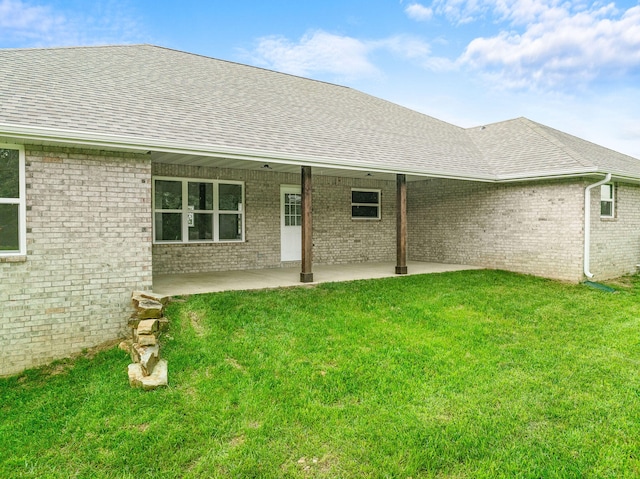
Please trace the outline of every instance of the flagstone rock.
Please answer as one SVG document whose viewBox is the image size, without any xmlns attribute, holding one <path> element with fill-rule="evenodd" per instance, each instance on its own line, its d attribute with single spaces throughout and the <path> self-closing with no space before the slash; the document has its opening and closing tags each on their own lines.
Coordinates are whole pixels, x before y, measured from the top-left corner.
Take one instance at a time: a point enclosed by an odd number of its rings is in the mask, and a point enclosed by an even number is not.
<svg viewBox="0 0 640 479">
<path fill-rule="evenodd" d="M 144 299 L 139 301 L 137 307 L 137 317 L 140 319 L 155 319 L 163 317 L 163 305 L 155 300 Z"/>
<path fill-rule="evenodd" d="M 139 387 L 148 390 L 167 385 L 167 374 L 168 366 L 165 360 L 160 359 L 160 346 L 158 342 L 158 337 L 162 331 L 167 331 L 169 324 L 169 320 L 163 317 L 164 306 L 170 298 L 152 293 L 138 291 L 132 294 L 132 302 L 136 310 L 128 322 L 132 330 L 132 338 L 129 342 L 129 352 L 133 363 L 129 365 L 128 373 L 131 387 Z"/>
<path fill-rule="evenodd" d="M 141 320 L 140 321 L 137 327 L 137 331 L 138 335 L 153 334 L 157 332 L 159 328 L 158 320 L 154 318 L 155 319 L 151 319 Z"/>
<path fill-rule="evenodd" d="M 159 345 L 143 346 L 138 343 L 133 343 L 130 348 L 130 352 L 131 360 L 136 363 L 149 363 L 149 356 L 155 356 L 157 359 L 159 356 Z M 147 366 L 143 366 L 150 372 L 153 368 L 153 366 Z"/>
<path fill-rule="evenodd" d="M 168 366 L 167 361 L 162 359 L 163 360 L 159 360 L 151 375 L 147 376 L 144 375 L 142 367 L 139 363 L 133 363 L 128 366 L 128 374 L 131 387 L 141 388 L 145 390 L 153 390 L 162 387 L 166 387 L 168 384 Z"/>
<path fill-rule="evenodd" d="M 142 351 L 141 352 L 138 363 L 141 365 L 143 373 L 146 377 L 152 374 L 159 361 L 159 346 L 157 345 L 152 346 L 140 347 Z"/>
<path fill-rule="evenodd" d="M 139 363 L 140 362 L 140 358 L 144 351 L 144 347 L 139 345 L 138 343 L 133 342 L 131 345 L 129 352 L 130 352 L 131 361 L 135 363 Z"/>
<path fill-rule="evenodd" d="M 139 291 L 134 291 L 132 295 L 132 300 L 134 303 L 134 307 L 137 307 L 137 302 L 146 299 L 156 301 L 160 303 L 164 306 L 169 302 L 170 296 L 162 295 L 155 293 L 151 292 Z"/>
<path fill-rule="evenodd" d="M 135 342 L 142 346 L 149 346 L 156 345 L 157 343 L 157 339 L 155 335 L 151 334 L 138 334 L 136 339 Z"/>
<path fill-rule="evenodd" d="M 164 317 L 160 317 L 162 318 L 157 318 L 158 324 L 158 330 L 161 332 L 166 332 L 169 327 L 169 319 Z M 134 316 L 128 320 L 128 327 L 133 329 L 137 329 L 139 324 L 142 320 Z"/>
</svg>

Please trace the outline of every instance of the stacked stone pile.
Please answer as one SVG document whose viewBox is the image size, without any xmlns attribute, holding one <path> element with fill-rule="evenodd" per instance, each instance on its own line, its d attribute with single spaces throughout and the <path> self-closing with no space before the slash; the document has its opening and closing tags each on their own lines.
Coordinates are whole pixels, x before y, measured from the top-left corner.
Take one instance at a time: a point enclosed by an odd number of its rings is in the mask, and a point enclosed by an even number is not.
<svg viewBox="0 0 640 479">
<path fill-rule="evenodd" d="M 167 378 L 168 372 L 167 361 L 160 358 L 160 346 L 158 340 L 160 334 L 168 328 L 168 320 L 163 317 L 164 307 L 169 298 L 147 292 L 133 292 L 132 301 L 136 311 L 129 321 L 129 325 L 132 329 L 132 340 L 130 346 L 130 353 L 133 363 L 129 365 L 128 370 L 129 379 L 131 387 L 140 387 L 146 390 L 150 390 L 167 385 Z"/>
</svg>

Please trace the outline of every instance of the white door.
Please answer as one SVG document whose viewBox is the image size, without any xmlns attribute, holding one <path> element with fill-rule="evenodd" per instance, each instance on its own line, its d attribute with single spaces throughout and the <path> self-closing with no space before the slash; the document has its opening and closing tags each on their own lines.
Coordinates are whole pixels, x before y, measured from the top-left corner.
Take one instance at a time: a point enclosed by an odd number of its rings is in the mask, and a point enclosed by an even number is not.
<svg viewBox="0 0 640 479">
<path fill-rule="evenodd" d="M 301 261 L 301 220 L 302 216 L 301 199 L 301 191 L 300 186 L 281 185 L 281 261 Z"/>
</svg>

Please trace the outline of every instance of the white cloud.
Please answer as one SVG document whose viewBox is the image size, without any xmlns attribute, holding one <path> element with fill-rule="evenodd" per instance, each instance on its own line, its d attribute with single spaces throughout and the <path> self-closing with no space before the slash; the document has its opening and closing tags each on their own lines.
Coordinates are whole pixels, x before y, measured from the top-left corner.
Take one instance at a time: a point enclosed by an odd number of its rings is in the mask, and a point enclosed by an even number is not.
<svg viewBox="0 0 640 479">
<path fill-rule="evenodd" d="M 258 40 L 258 45 L 254 53 L 260 62 L 276 70 L 302 76 L 306 76 L 319 72 L 326 72 L 351 77 L 369 76 L 378 73 L 377 68 L 368 60 L 369 47 L 363 42 L 351 37 L 335 35 L 320 30 L 307 33 L 296 43 L 292 42 L 283 36 L 274 36 L 264 37 Z"/>
<path fill-rule="evenodd" d="M 397 35 L 382 40 L 372 41 L 368 43 L 372 49 L 380 49 L 387 50 L 399 56 L 410 59 L 420 59 L 428 57 L 430 55 L 431 51 L 430 45 L 418 38 L 406 35 Z"/>
<path fill-rule="evenodd" d="M 542 16 L 551 14 L 566 7 L 567 3 L 561 0 L 434 0 L 433 9 L 436 14 L 444 16 L 454 24 L 464 24 L 488 17 L 498 21 L 508 21 L 517 24 L 524 24 L 534 21 Z M 575 8 L 580 8 L 577 4 Z"/>
<path fill-rule="evenodd" d="M 20 0 L 0 0 L 0 38 L 9 38 L 13 37 L 21 40 L 40 39 L 47 41 L 51 40 L 66 22 L 64 16 L 54 13 L 50 7 L 46 6 L 33 6 L 25 3 Z"/>
<path fill-rule="evenodd" d="M 130 13 L 126 3 L 115 0 L 107 0 L 99 2 L 93 2 L 81 13 L 76 10 L 62 11 L 42 2 L 37 4 L 31 1 L 21 0 L 0 0 L 0 40 L 3 44 L 11 46 L 30 46 L 34 47 L 100 44 L 138 41 L 143 38 L 138 25 Z"/>
<path fill-rule="evenodd" d="M 486 73 L 508 87 L 559 87 L 568 82 L 572 82 L 571 86 L 584 85 L 598 77 L 609 77 L 640 69 L 640 6 L 631 8 L 618 17 L 614 16 L 615 10 L 610 6 L 575 12 L 555 8 L 539 13 L 536 22 L 529 24 L 523 32 L 503 31 L 491 38 L 477 38 L 469 43 L 459 62 Z"/>
<path fill-rule="evenodd" d="M 333 34 L 320 30 L 306 33 L 297 43 L 282 36 L 271 36 L 258 39 L 258 45 L 252 53 L 253 60 L 272 69 L 302 76 L 312 76 L 319 73 L 327 73 L 343 79 L 352 80 L 359 78 L 374 77 L 382 74 L 370 58 L 376 51 L 387 51 L 398 57 L 420 62 L 428 58 L 430 53 L 430 45 L 419 39 L 411 36 L 401 35 L 375 40 L 361 40 L 351 37 Z"/>
<path fill-rule="evenodd" d="M 433 14 L 433 10 L 418 3 L 412 3 L 405 8 L 405 13 L 411 18 L 418 21 L 426 21 L 432 18 Z"/>
<path fill-rule="evenodd" d="M 640 4 L 621 11 L 613 3 L 605 4 L 591 0 L 572 2 L 558 0 L 434 0 L 432 7 L 435 15 L 439 15 L 458 25 L 471 23 L 476 21 L 493 22 L 500 30 L 493 36 L 481 37 L 471 40 L 456 62 L 458 66 L 467 67 L 480 72 L 488 80 L 502 87 L 535 89 L 584 87 L 594 81 L 616 78 L 627 73 L 640 71 Z"/>
</svg>

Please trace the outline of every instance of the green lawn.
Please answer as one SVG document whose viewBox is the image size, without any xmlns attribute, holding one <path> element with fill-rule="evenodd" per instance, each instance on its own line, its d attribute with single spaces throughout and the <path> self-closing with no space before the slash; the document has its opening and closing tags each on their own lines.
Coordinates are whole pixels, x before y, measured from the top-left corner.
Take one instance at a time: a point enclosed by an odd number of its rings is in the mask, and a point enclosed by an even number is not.
<svg viewBox="0 0 640 479">
<path fill-rule="evenodd" d="M 169 388 L 152 392 L 130 389 L 127 378 L 128 357 L 118 348 L 0 380 L 0 477 L 156 478 L 245 477 L 541 478 L 640 477 L 640 278 L 630 278 L 613 294 L 589 288 L 496 271 L 470 271 L 254 292 L 234 292 L 195 296 L 168 306 L 172 330 L 163 337 L 163 356 L 169 361 Z"/>
</svg>

